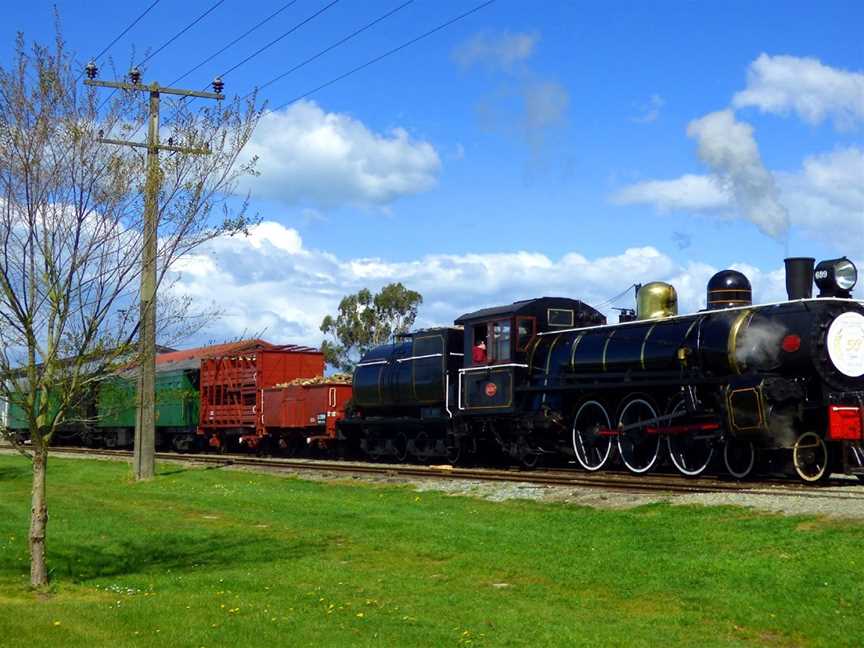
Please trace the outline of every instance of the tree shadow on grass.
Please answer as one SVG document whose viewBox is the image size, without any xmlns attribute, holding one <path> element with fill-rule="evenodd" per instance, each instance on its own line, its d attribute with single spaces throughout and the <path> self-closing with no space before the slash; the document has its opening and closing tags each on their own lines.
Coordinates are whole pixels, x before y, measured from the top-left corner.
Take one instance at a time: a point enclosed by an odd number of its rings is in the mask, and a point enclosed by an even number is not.
<svg viewBox="0 0 864 648">
<path fill-rule="evenodd" d="M 330 546 L 328 541 L 288 540 L 256 535 L 239 535 L 234 534 L 187 535 L 177 534 L 148 535 L 138 539 L 121 539 L 112 541 L 66 544 L 49 550 L 49 564 L 54 578 L 69 579 L 79 582 L 100 578 L 168 571 L 180 572 L 213 568 L 226 568 L 252 565 L 290 557 L 298 560 L 309 556 L 326 552 Z"/>
</svg>

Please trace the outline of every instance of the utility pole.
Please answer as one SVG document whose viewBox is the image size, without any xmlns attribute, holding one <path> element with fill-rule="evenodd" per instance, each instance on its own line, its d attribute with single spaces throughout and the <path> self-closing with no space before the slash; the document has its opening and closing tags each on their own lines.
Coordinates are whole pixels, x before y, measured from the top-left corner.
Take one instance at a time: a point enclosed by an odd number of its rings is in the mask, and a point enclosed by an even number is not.
<svg viewBox="0 0 864 648">
<path fill-rule="evenodd" d="M 104 138 L 100 135 L 98 142 L 147 149 L 147 162 L 143 230 L 143 247 L 141 255 L 141 290 L 139 336 L 139 368 L 137 386 L 137 404 L 133 462 L 135 479 L 141 480 L 153 478 L 155 471 L 155 384 L 157 273 L 157 232 L 158 199 L 161 183 L 161 173 L 159 165 L 159 151 L 167 151 L 186 154 L 209 154 L 209 148 L 177 147 L 170 138 L 166 146 L 159 142 L 160 106 L 160 94 L 223 100 L 224 82 L 218 77 L 212 82 L 214 93 L 164 87 L 153 81 L 148 85 L 141 84 L 141 72 L 135 67 L 129 73 L 129 82 L 96 81 L 98 70 L 94 61 L 87 63 L 85 85 L 149 93 L 148 139 L 146 143 Z"/>
</svg>

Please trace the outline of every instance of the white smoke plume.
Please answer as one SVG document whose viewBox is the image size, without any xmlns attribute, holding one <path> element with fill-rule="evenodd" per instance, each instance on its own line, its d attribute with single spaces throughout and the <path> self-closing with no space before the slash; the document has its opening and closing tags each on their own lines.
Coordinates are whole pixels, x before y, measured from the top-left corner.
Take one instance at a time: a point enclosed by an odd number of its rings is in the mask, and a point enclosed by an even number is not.
<svg viewBox="0 0 864 648">
<path fill-rule="evenodd" d="M 764 167 L 753 133 L 752 125 L 737 121 L 731 108 L 711 113 L 693 121 L 688 125 L 687 134 L 698 141 L 698 156 L 711 170 L 712 174 L 732 196 L 742 216 L 754 223 L 762 232 L 778 240 L 785 240 L 789 226 L 788 211 L 779 203 L 777 186 L 773 175 Z"/>
<path fill-rule="evenodd" d="M 736 360 L 742 365 L 765 370 L 773 369 L 779 361 L 782 339 L 787 330 L 780 323 L 770 321 L 751 322 L 742 333 L 738 339 L 735 351 Z"/>
</svg>

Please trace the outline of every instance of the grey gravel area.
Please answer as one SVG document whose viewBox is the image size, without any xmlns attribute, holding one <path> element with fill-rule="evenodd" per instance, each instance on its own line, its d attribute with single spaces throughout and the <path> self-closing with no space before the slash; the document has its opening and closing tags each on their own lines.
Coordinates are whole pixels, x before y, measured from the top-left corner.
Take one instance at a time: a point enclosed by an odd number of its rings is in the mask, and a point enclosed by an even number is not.
<svg viewBox="0 0 864 648">
<path fill-rule="evenodd" d="M 843 479 L 838 486 L 816 487 L 800 493 L 784 493 L 782 487 L 753 483 L 753 492 L 689 493 L 637 493 L 591 487 L 539 485 L 527 482 L 495 482 L 455 479 L 433 479 L 387 475 L 354 475 L 347 477 L 343 472 L 305 471 L 290 471 L 293 476 L 307 480 L 409 485 L 421 492 L 435 491 L 449 495 L 475 497 L 497 502 L 520 499 L 547 502 L 560 502 L 583 506 L 619 509 L 626 509 L 664 501 L 672 505 L 741 506 L 761 511 L 791 515 L 812 515 L 836 518 L 864 520 L 864 485 L 859 485 L 857 481 Z M 243 466 L 236 469 L 249 470 L 261 470 Z"/>
</svg>

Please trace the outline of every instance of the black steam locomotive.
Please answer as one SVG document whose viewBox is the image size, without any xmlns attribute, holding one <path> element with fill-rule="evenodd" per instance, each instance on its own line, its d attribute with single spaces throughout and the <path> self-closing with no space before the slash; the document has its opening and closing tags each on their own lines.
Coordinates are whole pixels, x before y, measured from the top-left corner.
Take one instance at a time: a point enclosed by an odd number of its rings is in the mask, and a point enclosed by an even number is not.
<svg viewBox="0 0 864 648">
<path fill-rule="evenodd" d="M 598 471 L 618 459 L 631 473 L 647 473 L 668 459 L 680 473 L 693 477 L 721 464 L 735 479 L 750 476 L 762 459 L 789 464 L 804 482 L 821 482 L 834 471 L 864 476 L 864 303 L 850 297 L 858 276 L 854 264 L 845 257 L 817 264 L 810 258 L 786 259 L 788 301 L 753 306 L 749 281 L 740 271 L 719 271 L 708 283 L 706 311 L 678 316 L 675 288 L 657 281 L 638 288 L 636 310 L 623 312 L 617 324 L 609 324 L 600 312 L 579 300 L 545 297 L 464 314 L 450 327 L 419 331 L 368 352 L 354 372 L 353 411 L 341 424 L 340 434 L 368 454 L 403 460 L 445 457 L 453 463 L 495 449 L 531 468 L 548 455 L 574 458 L 584 470 Z M 812 298 L 813 279 L 821 292 Z"/>
</svg>

